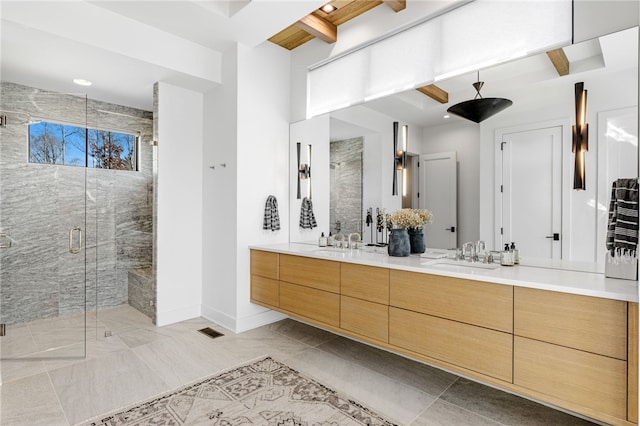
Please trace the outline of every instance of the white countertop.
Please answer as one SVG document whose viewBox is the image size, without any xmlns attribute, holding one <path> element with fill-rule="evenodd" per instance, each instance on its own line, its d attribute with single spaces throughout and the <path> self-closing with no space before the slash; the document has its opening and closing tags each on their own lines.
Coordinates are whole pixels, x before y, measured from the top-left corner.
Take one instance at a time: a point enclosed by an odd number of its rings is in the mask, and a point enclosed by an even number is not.
<svg viewBox="0 0 640 426">
<path fill-rule="evenodd" d="M 412 255 L 408 257 L 389 257 L 385 248 L 377 248 L 379 252 L 373 252 L 376 248 L 350 249 L 339 249 L 331 247 L 319 247 L 313 244 L 295 243 L 283 243 L 270 245 L 249 246 L 254 249 L 301 256 L 401 270 L 518 286 L 627 301 L 638 302 L 638 281 L 607 278 L 602 273 L 586 272 L 520 265 L 510 266 L 499 266 L 494 269 L 464 266 L 468 262 L 461 261 L 454 264 L 438 264 L 438 260 Z"/>
</svg>

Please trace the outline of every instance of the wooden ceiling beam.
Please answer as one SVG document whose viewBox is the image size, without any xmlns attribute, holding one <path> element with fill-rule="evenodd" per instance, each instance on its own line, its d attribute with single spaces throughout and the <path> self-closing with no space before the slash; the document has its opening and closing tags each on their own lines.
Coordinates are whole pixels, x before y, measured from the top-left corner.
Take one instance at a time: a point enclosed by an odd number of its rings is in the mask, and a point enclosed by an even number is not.
<svg viewBox="0 0 640 426">
<path fill-rule="evenodd" d="M 296 27 L 297 26 L 310 34 L 330 44 L 337 42 L 337 26 L 330 22 L 320 17 L 310 14 L 296 22 Z"/>
<path fill-rule="evenodd" d="M 406 0 L 383 0 L 384 3 L 396 12 L 400 12 L 406 8 Z"/>
<path fill-rule="evenodd" d="M 551 51 L 548 51 L 547 54 L 550 60 L 554 66 L 559 76 L 564 76 L 569 74 L 570 69 L 570 65 L 567 57 L 563 49 L 559 48 Z"/>
<path fill-rule="evenodd" d="M 425 86 L 419 87 L 415 90 L 417 90 L 433 99 L 442 104 L 448 103 L 448 93 L 434 84 L 430 84 Z"/>
</svg>

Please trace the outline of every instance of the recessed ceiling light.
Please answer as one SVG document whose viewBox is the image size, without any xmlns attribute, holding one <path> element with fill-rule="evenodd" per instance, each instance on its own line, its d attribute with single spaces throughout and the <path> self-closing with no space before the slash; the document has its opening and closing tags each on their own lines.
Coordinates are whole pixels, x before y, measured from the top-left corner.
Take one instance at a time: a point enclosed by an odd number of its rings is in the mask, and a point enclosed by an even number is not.
<svg viewBox="0 0 640 426">
<path fill-rule="evenodd" d="M 328 14 L 336 10 L 337 8 L 334 6 L 328 3 L 324 5 L 319 9 Z"/>
<path fill-rule="evenodd" d="M 442 117 L 445 119 L 451 118 L 450 117 L 450 115 L 448 114 L 446 114 Z"/>
<path fill-rule="evenodd" d="M 73 81 L 76 84 L 84 86 L 91 86 L 92 84 L 92 82 L 88 80 L 79 78 L 73 79 Z"/>
</svg>

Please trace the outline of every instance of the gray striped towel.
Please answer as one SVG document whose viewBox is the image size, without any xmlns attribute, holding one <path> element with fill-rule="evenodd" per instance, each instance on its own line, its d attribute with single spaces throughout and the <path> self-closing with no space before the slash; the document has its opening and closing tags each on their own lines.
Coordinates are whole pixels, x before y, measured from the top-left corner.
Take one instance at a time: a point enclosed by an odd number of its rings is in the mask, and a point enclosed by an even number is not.
<svg viewBox="0 0 640 426">
<path fill-rule="evenodd" d="M 638 191 L 639 187 L 637 178 L 630 178 L 628 179 L 618 179 L 613 182 L 611 198 L 609 208 L 606 245 L 607 250 L 613 256 L 630 254 L 635 256 L 635 252 L 638 244 L 638 205 L 639 195 Z"/>
<path fill-rule="evenodd" d="M 264 211 L 263 226 L 263 230 L 269 230 L 273 231 L 280 230 L 280 223 L 278 209 L 277 201 L 275 196 L 269 195 L 266 202 Z"/>
<path fill-rule="evenodd" d="M 310 199 L 305 196 L 302 201 L 300 215 L 300 221 L 299 226 L 304 229 L 311 229 L 317 227 L 317 223 L 313 211 L 312 203 Z"/>
</svg>

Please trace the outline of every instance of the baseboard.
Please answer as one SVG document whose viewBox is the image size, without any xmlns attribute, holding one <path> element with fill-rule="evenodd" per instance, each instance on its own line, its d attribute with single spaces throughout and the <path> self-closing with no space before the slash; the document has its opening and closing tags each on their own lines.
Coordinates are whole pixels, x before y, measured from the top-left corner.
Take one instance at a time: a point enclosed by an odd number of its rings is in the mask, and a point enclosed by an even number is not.
<svg viewBox="0 0 640 426">
<path fill-rule="evenodd" d="M 234 318 L 218 310 L 204 306 L 202 306 L 202 317 L 236 333 L 240 333 L 287 318 L 287 316 L 278 312 L 270 310 L 265 310 L 256 314 L 241 318 Z"/>
<path fill-rule="evenodd" d="M 156 321 L 156 326 L 159 327 L 172 324 L 190 319 L 196 318 L 201 316 L 201 306 L 199 305 L 192 306 L 178 309 L 164 312 L 158 311 L 155 313 L 157 314 Z"/>
</svg>

